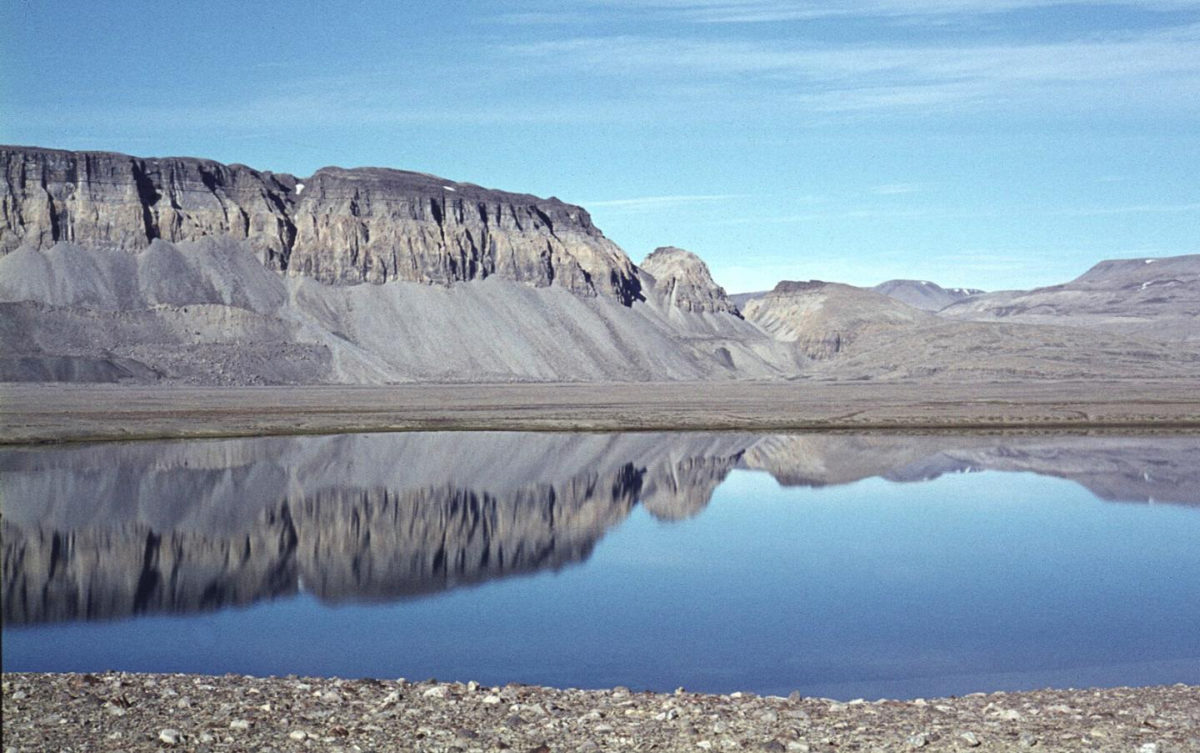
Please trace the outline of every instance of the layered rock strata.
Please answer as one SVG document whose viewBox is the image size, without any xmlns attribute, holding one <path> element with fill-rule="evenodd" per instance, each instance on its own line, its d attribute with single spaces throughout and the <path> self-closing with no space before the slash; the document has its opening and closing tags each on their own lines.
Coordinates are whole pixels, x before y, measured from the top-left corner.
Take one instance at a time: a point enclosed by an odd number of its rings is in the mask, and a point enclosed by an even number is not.
<svg viewBox="0 0 1200 753">
<path fill-rule="evenodd" d="M 654 289 L 670 306 L 691 312 L 724 312 L 741 318 L 738 308 L 728 297 L 725 290 L 714 281 L 707 266 L 700 257 L 684 249 L 669 246 L 658 248 L 645 258 L 640 268 L 655 278 Z"/>
<path fill-rule="evenodd" d="M 313 277 L 327 283 L 406 281 L 439 284 L 496 277 L 538 286 L 561 286 L 579 295 L 612 297 L 627 305 L 642 297 L 641 284 L 631 260 L 593 225 L 586 210 L 560 201 L 492 190 L 418 173 L 375 168 L 347 169 L 328 167 L 305 179 L 193 158 L 142 158 L 107 152 L 79 152 L 7 146 L 0 149 L 0 255 L 25 245 L 44 250 L 60 241 L 137 251 L 158 239 L 176 242 L 215 236 L 244 240 L 268 267 Z"/>
</svg>

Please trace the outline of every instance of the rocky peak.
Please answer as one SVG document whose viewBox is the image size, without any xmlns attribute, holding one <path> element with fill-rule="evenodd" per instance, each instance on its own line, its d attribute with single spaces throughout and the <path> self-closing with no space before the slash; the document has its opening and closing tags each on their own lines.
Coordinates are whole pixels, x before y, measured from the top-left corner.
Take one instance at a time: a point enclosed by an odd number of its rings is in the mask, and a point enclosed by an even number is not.
<svg viewBox="0 0 1200 753">
<path fill-rule="evenodd" d="M 671 306 L 690 312 L 709 312 L 728 313 L 741 318 L 738 308 L 727 296 L 725 290 L 714 281 L 706 264 L 696 254 L 680 248 L 668 246 L 658 248 L 645 258 L 640 268 L 655 278 L 655 288 Z"/>
<path fill-rule="evenodd" d="M 556 200 L 493 190 L 418 173 L 378 168 L 324 168 L 304 179 L 194 158 L 141 158 L 106 152 L 75 152 L 25 147 L 0 147 L 0 255 L 27 244 L 42 250 L 61 240 L 138 252 L 155 239 L 185 241 L 207 236 L 229 237 L 246 243 L 268 267 L 334 284 L 401 281 L 447 284 L 495 276 L 536 286 L 562 286 L 579 295 L 612 297 L 627 305 L 642 298 L 641 283 L 630 259 L 595 227 L 585 209 Z"/>
</svg>

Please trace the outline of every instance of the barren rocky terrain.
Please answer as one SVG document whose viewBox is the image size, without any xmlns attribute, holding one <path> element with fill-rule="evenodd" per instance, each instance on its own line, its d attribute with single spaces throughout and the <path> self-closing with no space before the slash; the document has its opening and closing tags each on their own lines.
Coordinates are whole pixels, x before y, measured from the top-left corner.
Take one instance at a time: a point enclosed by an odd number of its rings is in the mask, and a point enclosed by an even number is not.
<svg viewBox="0 0 1200 753">
<path fill-rule="evenodd" d="M 402 170 L 328 167 L 304 178 L 192 158 L 143 158 L 111 153 L 0 146 L 0 381 L 70 381 L 217 385 L 441 382 L 626 382 L 771 379 L 904 380 L 1187 378 L 1200 372 L 1200 256 L 1104 262 L 1072 283 L 1036 291 L 972 295 L 935 313 L 928 310 L 973 291 L 947 291 L 930 284 L 894 280 L 874 290 L 833 283 L 788 281 L 753 299 L 727 296 L 699 256 L 675 247 L 661 246 L 638 266 L 593 224 L 585 208 Z"/>
<path fill-rule="evenodd" d="M 3 680 L 4 746 L 16 752 L 181 750 L 200 751 L 428 751 L 554 753 L 561 751 L 757 751 L 802 753 L 820 751 L 1095 751 L 1099 753 L 1188 753 L 1200 750 L 1200 688 L 1182 686 L 980 694 L 948 699 L 834 701 L 799 697 L 759 697 L 752 694 L 702 695 L 680 689 L 671 694 L 638 693 L 625 688 L 590 690 L 366 679 L 269 678 L 107 673 L 78 675 L 6 674 Z"/>
</svg>

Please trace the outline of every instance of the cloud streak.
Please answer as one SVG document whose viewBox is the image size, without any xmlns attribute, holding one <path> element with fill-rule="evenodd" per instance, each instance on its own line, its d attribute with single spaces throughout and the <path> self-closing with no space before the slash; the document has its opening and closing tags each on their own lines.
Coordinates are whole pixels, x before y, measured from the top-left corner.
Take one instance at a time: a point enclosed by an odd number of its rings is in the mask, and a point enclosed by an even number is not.
<svg viewBox="0 0 1200 753">
<path fill-rule="evenodd" d="M 810 20 L 824 18 L 867 17 L 871 18 L 981 16 L 1033 9 L 1083 5 L 1095 7 L 1128 7 L 1133 4 L 1128 0 L 1091 0 L 1083 4 L 1077 0 L 838 0 L 834 2 L 827 0 L 602 0 L 596 5 L 621 10 L 641 10 L 652 9 L 692 23 L 713 24 L 755 24 Z M 1164 11 L 1197 10 L 1200 5 L 1196 0 L 1144 0 L 1137 5 L 1143 10 Z"/>
<path fill-rule="evenodd" d="M 590 208 L 597 207 L 609 209 L 628 211 L 643 211 L 694 204 L 702 204 L 747 198 L 747 194 L 709 194 L 705 195 L 675 195 L 653 196 L 580 202 L 581 205 Z"/>
<path fill-rule="evenodd" d="M 698 82 L 721 88 L 734 100 L 768 100 L 776 107 L 789 104 L 817 112 L 848 112 L 861 110 L 973 105 L 1004 109 L 1032 101 L 1057 107 L 1154 101 L 1163 105 L 1178 103 L 1183 94 L 1200 96 L 1200 24 L 1150 32 L 1046 43 L 972 44 L 947 45 L 835 44 L 627 35 L 604 37 L 579 37 L 512 45 L 503 49 L 511 55 L 562 70 L 586 71 L 588 76 L 634 80 L 643 93 L 670 96 L 681 83 L 695 88 Z"/>
</svg>

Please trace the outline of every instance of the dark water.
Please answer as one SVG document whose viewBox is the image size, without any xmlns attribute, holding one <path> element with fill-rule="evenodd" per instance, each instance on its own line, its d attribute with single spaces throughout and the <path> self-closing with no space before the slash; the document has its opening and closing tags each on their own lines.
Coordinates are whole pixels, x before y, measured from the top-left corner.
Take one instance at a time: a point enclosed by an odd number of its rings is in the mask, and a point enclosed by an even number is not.
<svg viewBox="0 0 1200 753">
<path fill-rule="evenodd" d="M 4 562 L 4 670 L 118 670 L 399 677 L 665 690 L 791 692 L 840 698 L 909 697 L 1037 687 L 1200 682 L 1200 437 L 773 436 L 664 434 L 590 435 L 433 433 L 118 444 L 0 451 Z"/>
</svg>

